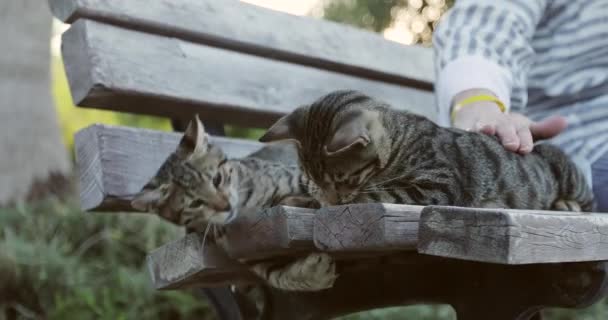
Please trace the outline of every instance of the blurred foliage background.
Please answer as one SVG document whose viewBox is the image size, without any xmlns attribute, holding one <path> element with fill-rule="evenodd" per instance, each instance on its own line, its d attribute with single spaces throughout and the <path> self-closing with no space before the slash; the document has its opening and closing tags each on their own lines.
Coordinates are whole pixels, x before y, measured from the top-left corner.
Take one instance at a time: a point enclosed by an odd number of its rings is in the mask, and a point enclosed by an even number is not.
<svg viewBox="0 0 608 320">
<path fill-rule="evenodd" d="M 325 19 L 347 24 L 375 32 L 382 33 L 385 38 L 405 44 L 419 44 L 427 46 L 431 45 L 432 33 L 442 14 L 453 4 L 453 0 L 329 0 L 321 2 L 321 10 L 317 9 L 318 14 Z"/>
<path fill-rule="evenodd" d="M 0 319 L 36 318 L 43 314 L 50 319 L 214 319 L 213 312 L 202 298 L 189 291 L 156 291 L 151 288 L 144 263 L 145 254 L 160 245 L 180 236 L 183 231 L 153 216 L 130 214 L 90 214 L 81 212 L 76 202 L 51 199 L 40 203 L 23 205 L 0 211 Z M 323 0 L 312 10 L 311 15 L 380 33 L 389 39 L 406 44 L 430 45 L 434 26 L 453 1 L 439 0 Z M 64 141 L 72 154 L 74 132 L 94 123 L 102 123 L 165 130 L 172 130 L 169 119 L 74 107 L 60 56 L 53 50 L 52 62 L 53 93 Z M 342 320 L 399 319 L 456 319 L 450 306 L 413 306 L 370 311 L 345 317 Z M 594 306 L 580 311 L 550 310 L 546 312 L 547 319 L 558 320 L 581 319 L 602 319 L 608 312 L 606 303 L 599 303 Z M 228 136 L 256 138 L 262 131 L 246 128 L 226 127 Z"/>
</svg>

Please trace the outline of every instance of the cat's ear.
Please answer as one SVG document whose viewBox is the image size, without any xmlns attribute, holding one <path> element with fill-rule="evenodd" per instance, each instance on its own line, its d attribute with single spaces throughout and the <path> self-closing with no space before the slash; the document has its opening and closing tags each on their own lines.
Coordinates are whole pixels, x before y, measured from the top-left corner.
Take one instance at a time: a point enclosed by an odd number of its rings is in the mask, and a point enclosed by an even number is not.
<svg viewBox="0 0 608 320">
<path fill-rule="evenodd" d="M 358 147 L 363 148 L 367 146 L 371 141 L 370 134 L 366 126 L 365 117 L 360 116 L 345 122 L 339 126 L 333 136 L 325 146 L 324 149 L 325 154 L 329 156 L 340 154 Z"/>
<path fill-rule="evenodd" d="M 158 189 L 143 189 L 140 193 L 136 194 L 131 202 L 131 206 L 135 209 L 142 212 L 149 211 L 153 208 L 157 207 L 158 204 L 161 199 L 162 195 L 161 191 Z"/>
<path fill-rule="evenodd" d="M 194 119 L 189 123 L 178 146 L 177 151 L 178 154 L 183 157 L 187 157 L 194 154 L 197 155 L 202 155 L 206 153 L 209 146 L 208 142 L 209 138 L 208 134 L 205 132 L 204 127 L 197 114 Z"/>
<path fill-rule="evenodd" d="M 290 118 L 291 114 L 284 116 L 275 122 L 258 141 L 263 142 L 269 142 L 281 140 L 296 140 L 296 138 L 293 134 L 292 129 L 290 124 L 291 120 Z"/>
</svg>

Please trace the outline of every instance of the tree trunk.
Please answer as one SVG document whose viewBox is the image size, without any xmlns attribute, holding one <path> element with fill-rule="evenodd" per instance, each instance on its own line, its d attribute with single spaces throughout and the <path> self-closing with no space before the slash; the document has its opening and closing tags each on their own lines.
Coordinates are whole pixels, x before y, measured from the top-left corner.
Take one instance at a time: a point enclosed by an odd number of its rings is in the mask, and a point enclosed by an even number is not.
<svg viewBox="0 0 608 320">
<path fill-rule="evenodd" d="M 70 162 L 59 131 L 58 121 L 51 94 L 50 77 L 50 51 L 51 15 L 45 0 L 0 0 L 0 43 L 2 47 L 0 60 L 0 206 L 5 206 L 16 202 L 37 200 L 50 194 L 62 194 L 69 190 Z"/>
</svg>

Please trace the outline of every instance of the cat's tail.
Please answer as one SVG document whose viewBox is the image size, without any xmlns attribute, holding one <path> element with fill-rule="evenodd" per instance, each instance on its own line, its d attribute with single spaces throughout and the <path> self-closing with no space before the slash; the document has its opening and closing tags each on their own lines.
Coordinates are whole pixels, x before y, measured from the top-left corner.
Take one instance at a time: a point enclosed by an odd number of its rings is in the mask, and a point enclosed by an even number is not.
<svg viewBox="0 0 608 320">
<path fill-rule="evenodd" d="M 558 195 L 558 199 L 553 205 L 554 209 L 561 210 L 591 212 L 595 211 L 595 204 L 593 192 L 587 180 L 582 172 L 569 158 L 561 149 L 549 144 L 540 144 L 533 147 L 549 160 L 551 166 L 551 170 L 557 182 L 559 190 Z"/>
</svg>

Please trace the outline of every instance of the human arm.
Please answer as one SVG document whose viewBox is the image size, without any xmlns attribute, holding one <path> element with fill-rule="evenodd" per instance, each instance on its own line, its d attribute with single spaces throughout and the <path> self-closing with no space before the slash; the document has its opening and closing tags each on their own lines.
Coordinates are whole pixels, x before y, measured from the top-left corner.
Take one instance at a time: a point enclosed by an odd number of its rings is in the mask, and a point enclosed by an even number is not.
<svg viewBox="0 0 608 320">
<path fill-rule="evenodd" d="M 524 153 L 531 151 L 533 138 L 545 138 L 556 134 L 565 128 L 565 120 L 561 118 L 553 118 L 536 124 L 520 114 L 501 111 L 496 103 L 487 101 L 476 102 L 462 108 L 454 114 L 454 118 L 450 119 L 451 107 L 463 99 L 478 94 L 487 94 L 497 97 L 504 105 L 507 111 L 512 109 L 521 110 L 527 103 L 527 75 L 534 56 L 531 40 L 548 4 L 546 0 L 459 0 L 443 19 L 434 34 L 434 41 L 437 77 L 436 90 L 440 124 L 497 135 L 507 149 Z"/>
</svg>

